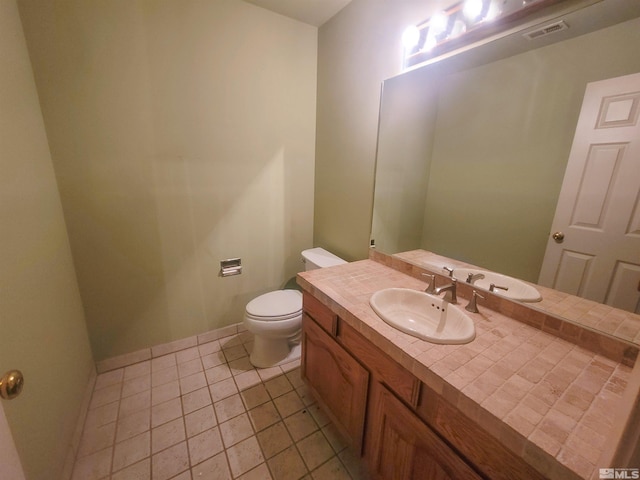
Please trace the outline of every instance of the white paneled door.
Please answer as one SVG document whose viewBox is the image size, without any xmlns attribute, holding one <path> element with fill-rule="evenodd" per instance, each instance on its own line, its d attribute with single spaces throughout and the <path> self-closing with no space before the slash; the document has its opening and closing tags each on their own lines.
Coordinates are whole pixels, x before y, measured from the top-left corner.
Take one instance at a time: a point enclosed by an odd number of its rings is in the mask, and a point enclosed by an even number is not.
<svg viewBox="0 0 640 480">
<path fill-rule="evenodd" d="M 640 73 L 591 83 L 587 86 L 539 279 L 539 284 L 640 314 Z"/>
</svg>

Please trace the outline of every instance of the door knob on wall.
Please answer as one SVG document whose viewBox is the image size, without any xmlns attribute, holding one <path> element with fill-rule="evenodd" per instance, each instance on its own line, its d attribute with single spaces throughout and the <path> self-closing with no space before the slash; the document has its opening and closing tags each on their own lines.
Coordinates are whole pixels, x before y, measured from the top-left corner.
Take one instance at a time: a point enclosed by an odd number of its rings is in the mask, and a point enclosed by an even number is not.
<svg viewBox="0 0 640 480">
<path fill-rule="evenodd" d="M 24 378 L 22 374 L 19 370 L 12 370 L 5 373 L 0 380 L 0 397 L 4 399 L 12 399 L 19 395 L 23 389 L 24 383 Z"/>
<path fill-rule="evenodd" d="M 565 236 L 563 232 L 558 231 L 558 232 L 553 233 L 552 238 L 558 243 L 562 243 L 564 239 Z"/>
</svg>

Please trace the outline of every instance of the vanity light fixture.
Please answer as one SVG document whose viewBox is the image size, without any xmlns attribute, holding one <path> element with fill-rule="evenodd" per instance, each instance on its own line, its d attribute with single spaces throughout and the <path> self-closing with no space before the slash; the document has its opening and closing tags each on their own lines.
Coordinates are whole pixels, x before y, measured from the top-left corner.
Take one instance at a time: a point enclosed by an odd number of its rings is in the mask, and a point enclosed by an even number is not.
<svg viewBox="0 0 640 480">
<path fill-rule="evenodd" d="M 481 40 L 511 28 L 529 15 L 539 10 L 568 0 L 464 0 L 444 10 L 439 12 L 420 24 L 406 28 L 402 37 L 404 50 L 403 65 L 405 69 Z"/>
</svg>

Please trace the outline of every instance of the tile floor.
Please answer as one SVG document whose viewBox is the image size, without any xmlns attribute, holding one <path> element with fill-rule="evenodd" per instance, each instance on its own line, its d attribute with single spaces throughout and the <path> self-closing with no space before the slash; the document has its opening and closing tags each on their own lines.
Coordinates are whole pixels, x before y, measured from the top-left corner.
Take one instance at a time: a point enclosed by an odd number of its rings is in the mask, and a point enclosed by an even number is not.
<svg viewBox="0 0 640 480">
<path fill-rule="evenodd" d="M 251 333 L 246 332 L 98 375 L 79 449 L 72 480 L 156 480 L 271 479 L 275 480 L 314 479 L 362 479 L 366 477 L 358 460 L 345 445 L 328 419 L 318 407 L 300 378 L 299 362 L 267 369 L 254 369 L 247 358 L 251 347 Z"/>
</svg>

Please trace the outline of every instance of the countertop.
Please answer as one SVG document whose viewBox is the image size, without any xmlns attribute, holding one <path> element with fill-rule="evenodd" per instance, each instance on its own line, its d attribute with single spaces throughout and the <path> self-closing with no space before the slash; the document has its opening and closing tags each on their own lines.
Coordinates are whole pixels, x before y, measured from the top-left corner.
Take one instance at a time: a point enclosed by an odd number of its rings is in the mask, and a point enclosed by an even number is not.
<svg viewBox="0 0 640 480">
<path fill-rule="evenodd" d="M 300 273 L 297 280 L 301 287 L 321 300 L 347 323 L 450 402 L 542 473 L 554 479 L 581 478 L 598 478 L 598 469 L 609 465 L 596 465 L 611 433 L 614 417 L 631 373 L 631 368 L 568 341 L 479 305 L 480 313 L 470 315 L 475 323 L 476 337 L 472 342 L 462 345 L 438 345 L 427 342 L 394 329 L 377 316 L 369 305 L 369 297 L 380 289 L 398 287 L 424 290 L 426 283 L 372 260 L 364 260 L 343 265 Z"/>
</svg>

